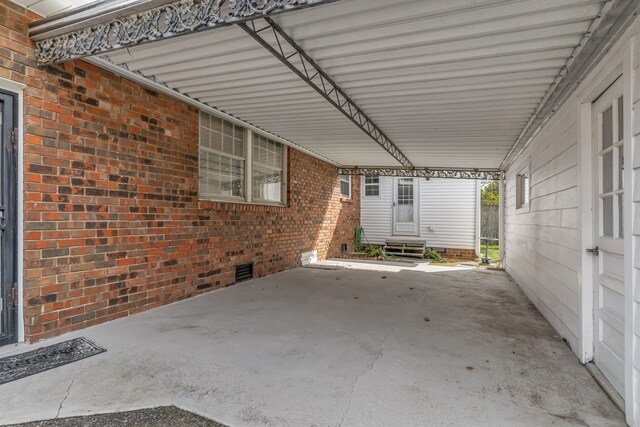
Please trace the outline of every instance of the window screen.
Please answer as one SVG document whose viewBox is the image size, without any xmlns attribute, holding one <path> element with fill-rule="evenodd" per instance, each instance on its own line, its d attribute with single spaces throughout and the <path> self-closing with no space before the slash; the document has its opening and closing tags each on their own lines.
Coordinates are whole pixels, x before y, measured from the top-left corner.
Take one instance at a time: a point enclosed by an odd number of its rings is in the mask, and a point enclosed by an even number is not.
<svg viewBox="0 0 640 427">
<path fill-rule="evenodd" d="M 349 175 L 341 175 L 340 178 L 340 182 L 341 196 L 344 198 L 351 198 L 351 176 Z"/>
<path fill-rule="evenodd" d="M 232 123 L 206 113 L 200 112 L 199 175 L 200 195 L 216 197 L 244 198 L 245 192 L 245 129 Z"/>
<path fill-rule="evenodd" d="M 260 135 L 254 134 L 253 139 L 253 144 L 252 195 L 254 201 L 282 202 L 282 189 L 284 169 L 284 159 L 283 152 L 284 146 L 278 142 L 272 141 Z"/>
</svg>

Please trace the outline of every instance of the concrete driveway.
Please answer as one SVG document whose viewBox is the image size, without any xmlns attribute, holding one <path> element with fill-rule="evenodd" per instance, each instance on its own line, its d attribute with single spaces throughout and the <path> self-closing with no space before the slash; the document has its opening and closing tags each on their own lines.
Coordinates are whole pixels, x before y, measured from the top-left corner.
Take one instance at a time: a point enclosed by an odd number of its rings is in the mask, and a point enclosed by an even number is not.
<svg viewBox="0 0 640 427">
<path fill-rule="evenodd" d="M 232 426 L 472 426 L 625 425 L 623 416 L 506 273 L 439 267 L 408 268 L 354 263 L 352 268 L 333 270 L 302 268 L 255 280 L 39 344 L 47 344 L 83 335 L 107 349 L 106 353 L 0 386 L 0 418 L 5 423 L 151 407 L 172 404 Z M 0 357 L 33 348 L 23 345 L 1 349 Z"/>
</svg>

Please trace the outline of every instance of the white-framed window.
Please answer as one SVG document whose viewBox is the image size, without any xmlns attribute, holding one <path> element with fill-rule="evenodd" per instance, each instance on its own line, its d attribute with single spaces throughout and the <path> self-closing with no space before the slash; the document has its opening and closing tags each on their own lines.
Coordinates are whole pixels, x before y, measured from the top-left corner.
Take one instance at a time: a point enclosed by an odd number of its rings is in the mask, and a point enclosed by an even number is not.
<svg viewBox="0 0 640 427">
<path fill-rule="evenodd" d="M 364 197 L 379 197 L 380 193 L 380 187 L 379 176 L 364 176 Z"/>
<path fill-rule="evenodd" d="M 351 197 L 351 175 L 340 175 L 340 183 L 341 197 L 343 198 L 350 199 Z"/>
<path fill-rule="evenodd" d="M 246 132 L 244 128 L 227 121 L 206 113 L 200 113 L 199 173 L 200 179 L 200 195 L 204 198 L 227 198 L 245 200 L 246 138 Z"/>
<path fill-rule="evenodd" d="M 529 166 L 516 175 L 516 210 L 528 210 L 529 206 L 530 198 L 530 173 Z"/>
<path fill-rule="evenodd" d="M 200 112 L 199 163 L 199 197 L 204 200 L 223 201 L 235 201 L 243 203 L 268 204 L 284 204 L 286 200 L 286 146 L 231 122 L 205 112 Z"/>
<path fill-rule="evenodd" d="M 252 174 L 252 195 L 253 201 L 282 202 L 284 175 L 284 148 L 283 144 L 273 141 L 261 135 L 253 134 L 253 139 L 252 143 L 253 149 L 252 163 L 253 167 Z"/>
</svg>

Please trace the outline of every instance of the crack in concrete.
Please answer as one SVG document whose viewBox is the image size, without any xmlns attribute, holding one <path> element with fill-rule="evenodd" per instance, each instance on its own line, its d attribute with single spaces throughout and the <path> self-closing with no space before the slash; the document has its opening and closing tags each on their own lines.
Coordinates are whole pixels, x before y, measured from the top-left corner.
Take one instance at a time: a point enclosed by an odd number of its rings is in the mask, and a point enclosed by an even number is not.
<svg viewBox="0 0 640 427">
<path fill-rule="evenodd" d="M 376 364 L 384 355 L 384 347 L 387 340 L 395 331 L 399 325 L 406 317 L 406 311 L 405 314 L 399 318 L 391 329 L 385 336 L 381 342 L 379 348 L 371 362 L 369 367 L 359 374 L 355 376 L 354 380 L 351 385 L 348 403 L 345 411 L 342 416 L 341 420 L 338 425 L 338 427 L 342 427 L 348 413 L 349 413 L 351 406 L 354 392 L 358 382 L 362 376 L 373 370 Z M 422 307 L 428 293 L 425 290 L 418 304 L 419 307 Z"/>
<path fill-rule="evenodd" d="M 387 340 L 396 329 L 401 320 L 398 320 L 394 326 L 385 336 L 380 345 L 380 349 L 376 352 L 375 356 L 372 360 L 369 367 L 355 377 L 353 383 L 352 381 L 349 397 L 348 404 L 339 424 L 338 423 L 338 427 L 342 426 L 347 415 L 350 409 L 352 402 L 353 394 L 359 380 L 364 375 L 374 369 L 376 363 L 383 357 L 384 353 L 384 345 Z"/>
<path fill-rule="evenodd" d="M 81 367 L 83 361 L 81 360 L 78 365 L 71 380 L 64 396 L 59 405 L 56 415 L 54 419 L 58 419 L 60 415 L 60 413 L 64 403 L 68 397 L 70 393 L 70 390 L 74 383 L 77 377 Z"/>
</svg>

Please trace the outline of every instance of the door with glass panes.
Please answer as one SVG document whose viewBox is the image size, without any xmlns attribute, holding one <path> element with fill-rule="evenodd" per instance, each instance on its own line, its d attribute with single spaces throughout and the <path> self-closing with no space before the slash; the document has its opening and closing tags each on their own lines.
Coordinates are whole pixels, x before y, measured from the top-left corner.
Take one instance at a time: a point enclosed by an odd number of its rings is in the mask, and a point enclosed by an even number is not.
<svg viewBox="0 0 640 427">
<path fill-rule="evenodd" d="M 590 251 L 597 257 L 594 274 L 594 362 L 619 394 L 624 397 L 625 317 L 625 309 L 623 234 L 624 229 L 623 212 L 624 185 L 623 179 L 624 161 L 623 151 L 624 141 L 623 110 L 623 79 L 619 78 L 592 104 L 592 139 L 594 151 L 594 232 L 596 248 Z"/>
<path fill-rule="evenodd" d="M 416 178 L 404 178 L 396 177 L 394 180 L 393 203 L 393 234 L 399 236 L 415 236 L 419 235 L 418 186 L 420 181 Z"/>
</svg>

